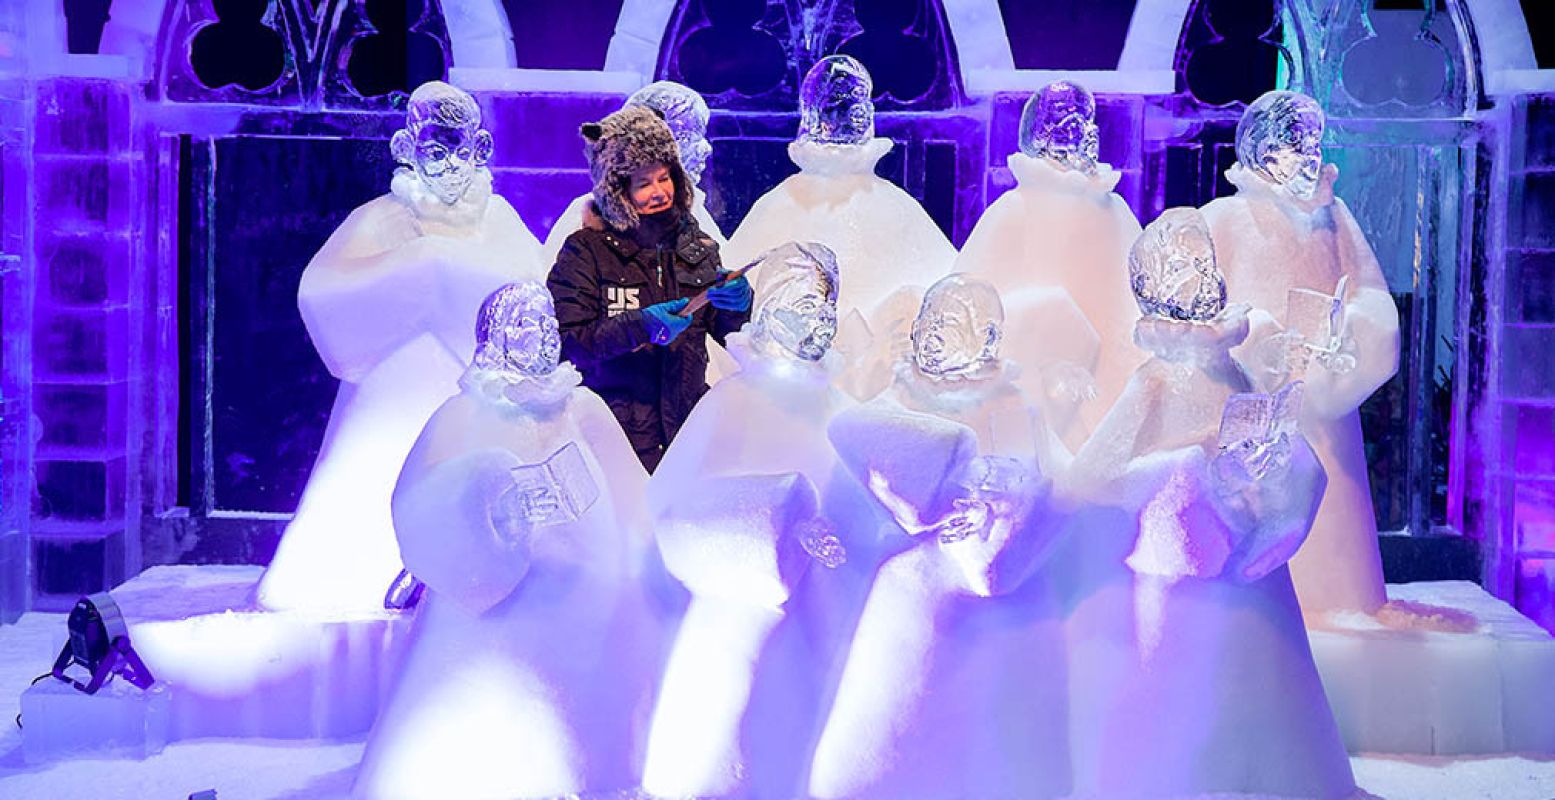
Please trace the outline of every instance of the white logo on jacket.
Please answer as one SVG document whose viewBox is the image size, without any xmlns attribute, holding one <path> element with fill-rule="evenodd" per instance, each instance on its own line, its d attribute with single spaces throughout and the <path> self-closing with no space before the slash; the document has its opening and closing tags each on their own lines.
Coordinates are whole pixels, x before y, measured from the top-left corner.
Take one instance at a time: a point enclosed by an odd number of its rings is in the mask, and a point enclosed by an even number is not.
<svg viewBox="0 0 1555 800">
<path fill-rule="evenodd" d="M 639 294 L 640 288 L 634 287 L 606 286 L 607 316 L 612 317 L 629 310 L 636 310 L 640 308 Z"/>
</svg>

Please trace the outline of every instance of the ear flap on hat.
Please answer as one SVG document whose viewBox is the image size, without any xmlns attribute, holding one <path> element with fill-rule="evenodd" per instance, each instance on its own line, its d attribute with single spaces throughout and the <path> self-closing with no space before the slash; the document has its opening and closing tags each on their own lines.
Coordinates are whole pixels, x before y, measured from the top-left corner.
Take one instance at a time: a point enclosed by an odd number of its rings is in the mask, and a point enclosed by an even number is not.
<svg viewBox="0 0 1555 800">
<path fill-rule="evenodd" d="M 603 134 L 602 126 L 596 122 L 583 123 L 580 127 L 580 133 L 584 138 L 590 142 L 597 142 Z"/>
</svg>

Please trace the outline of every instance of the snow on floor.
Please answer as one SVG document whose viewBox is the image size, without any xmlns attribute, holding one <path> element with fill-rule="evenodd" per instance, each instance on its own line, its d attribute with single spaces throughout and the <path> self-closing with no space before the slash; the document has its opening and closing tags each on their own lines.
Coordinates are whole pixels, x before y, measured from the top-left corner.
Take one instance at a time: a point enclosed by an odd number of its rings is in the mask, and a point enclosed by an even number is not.
<svg viewBox="0 0 1555 800">
<path fill-rule="evenodd" d="M 31 680 L 48 669 L 65 638 L 65 614 L 30 613 L 14 625 L 0 627 L 0 798 L 7 800 L 55 800 L 91 797 L 100 800 L 180 800 L 197 791 L 216 788 L 220 800 L 327 800 L 345 797 L 364 745 L 361 741 L 208 740 L 179 742 L 147 760 L 81 759 L 28 767 L 20 757 L 21 736 L 15 724 L 20 695 Z M 1441 758 L 1368 754 L 1351 759 L 1359 784 L 1381 800 L 1555 800 L 1555 760 L 1518 757 Z"/>
</svg>

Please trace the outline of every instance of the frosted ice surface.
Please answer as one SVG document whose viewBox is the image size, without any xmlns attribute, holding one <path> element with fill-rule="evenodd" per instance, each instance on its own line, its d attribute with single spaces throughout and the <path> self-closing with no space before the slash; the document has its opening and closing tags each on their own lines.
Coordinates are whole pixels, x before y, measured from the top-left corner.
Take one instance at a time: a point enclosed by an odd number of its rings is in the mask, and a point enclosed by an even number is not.
<svg viewBox="0 0 1555 800">
<path fill-rule="evenodd" d="M 846 549 L 829 523 L 818 517 L 801 524 L 797 533 L 798 539 L 803 550 L 826 568 L 834 569 L 843 565 L 847 559 Z"/>
<path fill-rule="evenodd" d="M 683 168 L 694 185 L 699 182 L 712 148 L 706 137 L 710 116 L 709 108 L 701 95 L 686 86 L 670 81 L 656 81 L 634 92 L 626 101 L 627 106 L 639 105 L 653 109 L 662 114 L 676 141 Z"/>
<path fill-rule="evenodd" d="M 919 371 L 931 377 L 944 378 L 968 375 L 997 360 L 1005 320 L 1002 303 L 997 292 L 989 283 L 964 273 L 954 273 L 936 282 L 927 292 L 912 327 L 911 337 L 915 362 Z"/>
<path fill-rule="evenodd" d="M 1019 148 L 1028 156 L 1047 159 L 1063 167 L 1094 175 L 1098 170 L 1099 144 L 1099 129 L 1095 122 L 1095 101 L 1090 92 L 1078 84 L 1068 81 L 1056 81 L 1045 86 L 1031 97 L 1024 106 L 1019 129 Z"/>
<path fill-rule="evenodd" d="M 1239 122 L 1236 135 L 1236 150 L 1240 164 L 1276 185 L 1285 187 L 1295 196 L 1306 199 L 1312 197 L 1317 186 L 1322 165 L 1321 141 L 1325 124 L 1324 114 L 1314 99 L 1298 93 L 1287 91 L 1270 91 L 1261 96 L 1246 109 Z"/>
<path fill-rule="evenodd" d="M 474 365 L 482 369 L 505 372 L 516 372 L 527 377 L 540 377 L 551 374 L 558 367 L 560 355 L 560 341 L 553 301 L 547 289 L 538 282 L 525 281 L 506 284 L 487 297 L 477 314 Z"/>
<path fill-rule="evenodd" d="M 1216 463 L 1223 468 L 1233 466 L 1247 477 L 1256 480 L 1282 472 L 1289 466 L 1291 457 L 1291 440 L 1299 431 L 1300 404 L 1304 385 L 1297 381 L 1272 394 L 1240 393 L 1230 396 L 1226 402 L 1219 431 L 1218 444 L 1221 457 Z"/>
<path fill-rule="evenodd" d="M 1130 283 L 1142 313 L 1179 320 L 1207 321 L 1217 316 L 1225 307 L 1227 294 L 1224 276 L 1217 264 L 1209 227 L 1202 214 L 1194 208 L 1170 208 L 1144 229 L 1132 247 L 1129 257 Z"/>
<path fill-rule="evenodd" d="M 541 463 L 521 466 L 511 470 L 514 485 L 505 496 L 507 502 L 516 506 L 514 516 L 535 527 L 561 524 L 579 520 L 598 499 L 600 491 L 576 443 L 569 442 Z"/>
<path fill-rule="evenodd" d="M 432 81 L 419 86 L 409 98 L 405 127 L 391 138 L 391 150 L 396 160 L 411 167 L 426 187 L 444 203 L 452 205 L 462 197 L 480 169 L 485 167 L 494 148 L 491 133 L 481 129 L 481 113 L 479 105 L 468 93 L 441 81 Z"/>
<path fill-rule="evenodd" d="M 753 316 L 757 341 L 771 341 L 795 357 L 808 361 L 818 361 L 829 351 L 837 330 L 838 270 L 835 256 L 830 249 L 818 243 L 789 242 L 765 253 L 757 270 L 761 300 Z"/>
<path fill-rule="evenodd" d="M 801 85 L 800 96 L 801 119 L 797 141 L 825 144 L 855 145 L 864 143 L 874 138 L 874 115 L 872 79 L 862 63 L 850 56 L 832 55 L 819 60 L 807 73 Z"/>
</svg>

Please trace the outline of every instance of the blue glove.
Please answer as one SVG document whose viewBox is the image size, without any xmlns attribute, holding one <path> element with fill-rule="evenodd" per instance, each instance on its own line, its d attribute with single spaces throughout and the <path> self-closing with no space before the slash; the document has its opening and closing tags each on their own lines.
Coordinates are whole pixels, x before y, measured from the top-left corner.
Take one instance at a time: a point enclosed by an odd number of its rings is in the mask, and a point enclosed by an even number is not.
<svg viewBox="0 0 1555 800">
<path fill-rule="evenodd" d="M 656 304 L 642 309 L 644 326 L 652 343 L 662 345 L 669 344 L 691 324 L 690 316 L 679 316 L 679 312 L 683 310 L 689 301 L 686 297 L 677 300 Z"/>
<path fill-rule="evenodd" d="M 716 309 L 738 312 L 748 311 L 751 307 L 753 296 L 753 291 L 747 279 L 743 275 L 738 278 L 711 289 L 707 293 L 708 300 Z"/>
</svg>

